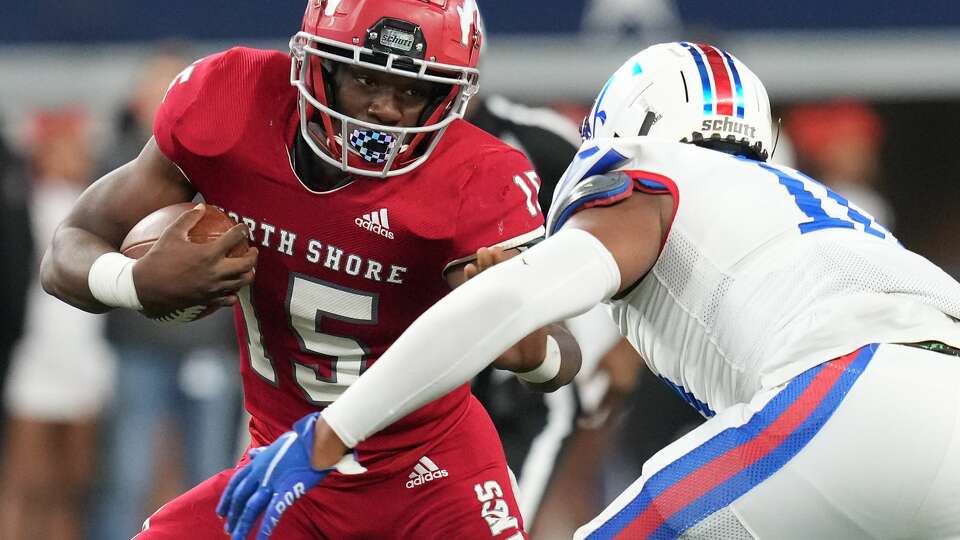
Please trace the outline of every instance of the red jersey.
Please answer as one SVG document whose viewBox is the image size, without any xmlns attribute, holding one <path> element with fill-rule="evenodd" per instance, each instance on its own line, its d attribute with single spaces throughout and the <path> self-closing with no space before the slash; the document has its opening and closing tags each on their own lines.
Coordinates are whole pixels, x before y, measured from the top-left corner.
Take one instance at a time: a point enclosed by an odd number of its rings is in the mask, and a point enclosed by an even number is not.
<svg viewBox="0 0 960 540">
<path fill-rule="evenodd" d="M 279 52 L 237 48 L 205 58 L 189 67 L 174 81 L 157 115 L 154 133 L 161 151 L 178 166 L 203 197 L 249 227 L 251 243 L 260 250 L 254 284 L 240 292 L 241 304 L 236 310 L 246 408 L 252 416 L 251 431 L 257 443 L 269 443 L 301 417 L 333 401 L 374 362 L 415 319 L 450 290 L 443 273 L 452 265 L 469 260 L 480 246 L 515 247 L 541 236 L 543 219 L 537 205 L 533 167 L 521 153 L 466 122 L 454 121 L 427 162 L 408 174 L 387 179 L 355 178 L 351 183 L 329 192 L 311 192 L 292 169 L 290 151 L 298 128 L 297 91 L 289 83 L 290 59 Z M 427 442 L 454 425 L 465 412 L 470 388 L 466 385 L 417 411 L 363 443 L 358 449 L 367 459 Z"/>
</svg>

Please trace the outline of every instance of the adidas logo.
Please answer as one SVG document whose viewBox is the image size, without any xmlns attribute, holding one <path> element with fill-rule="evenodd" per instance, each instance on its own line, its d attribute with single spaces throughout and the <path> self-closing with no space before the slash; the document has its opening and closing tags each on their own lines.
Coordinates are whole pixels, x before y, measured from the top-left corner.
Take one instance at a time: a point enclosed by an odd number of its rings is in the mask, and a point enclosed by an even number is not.
<svg viewBox="0 0 960 540">
<path fill-rule="evenodd" d="M 393 232 L 389 230 L 388 210 L 384 208 L 377 211 L 365 214 L 354 221 L 359 227 L 389 239 L 393 240 L 395 237 Z"/>
<path fill-rule="evenodd" d="M 444 469 L 440 469 L 432 460 L 425 456 L 420 458 L 418 464 L 414 467 L 414 471 L 409 474 L 410 479 L 405 485 L 409 489 L 422 485 L 428 482 L 448 476 L 448 471 Z"/>
</svg>

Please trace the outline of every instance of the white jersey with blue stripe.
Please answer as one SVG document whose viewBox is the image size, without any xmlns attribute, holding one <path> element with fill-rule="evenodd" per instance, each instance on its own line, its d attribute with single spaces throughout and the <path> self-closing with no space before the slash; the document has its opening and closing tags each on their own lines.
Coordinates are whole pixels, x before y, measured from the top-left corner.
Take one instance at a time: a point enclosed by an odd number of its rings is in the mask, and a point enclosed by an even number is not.
<svg viewBox="0 0 960 540">
<path fill-rule="evenodd" d="M 659 257 L 651 271 L 624 296 L 612 302 L 612 313 L 622 332 L 646 360 L 651 370 L 671 385 L 706 416 L 737 403 L 747 402 L 760 390 L 778 386 L 812 367 L 871 343 L 900 343 L 937 340 L 960 347 L 960 285 L 930 261 L 904 248 L 891 233 L 861 209 L 799 171 L 684 144 L 636 138 L 594 139 L 585 143 L 559 185 L 548 221 L 550 234 L 557 231 L 571 214 L 586 207 L 610 204 L 637 191 L 672 194 L 676 213 Z M 616 170 L 627 174 L 594 178 Z"/>
</svg>

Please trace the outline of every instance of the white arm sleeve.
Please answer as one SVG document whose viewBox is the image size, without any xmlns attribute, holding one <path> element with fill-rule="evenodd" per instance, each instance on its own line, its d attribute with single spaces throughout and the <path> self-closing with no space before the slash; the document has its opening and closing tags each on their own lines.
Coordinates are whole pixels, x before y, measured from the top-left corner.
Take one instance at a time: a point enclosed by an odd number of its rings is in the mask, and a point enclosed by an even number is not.
<svg viewBox="0 0 960 540">
<path fill-rule="evenodd" d="M 585 231 L 573 229 L 562 231 L 529 250 L 484 272 L 453 291 L 418 318 L 363 376 L 322 412 L 323 418 L 346 445 L 352 448 L 374 433 L 471 379 L 504 351 L 531 332 L 549 323 L 575 316 L 608 299 L 619 289 L 620 273 L 614 258 L 601 242 Z"/>
</svg>

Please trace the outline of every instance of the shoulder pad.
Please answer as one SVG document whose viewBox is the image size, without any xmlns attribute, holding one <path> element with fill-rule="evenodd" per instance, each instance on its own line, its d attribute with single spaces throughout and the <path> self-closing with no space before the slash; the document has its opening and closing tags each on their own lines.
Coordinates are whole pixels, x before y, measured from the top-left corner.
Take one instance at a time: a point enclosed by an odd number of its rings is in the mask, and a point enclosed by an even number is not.
<svg viewBox="0 0 960 540">
<path fill-rule="evenodd" d="M 547 223 L 547 232 L 548 236 L 556 233 L 573 214 L 582 209 L 591 207 L 608 205 L 627 197 L 633 192 L 633 180 L 627 173 L 616 171 L 588 177 L 558 195 L 551 208 Z"/>
</svg>

